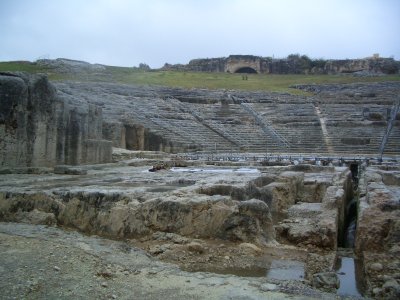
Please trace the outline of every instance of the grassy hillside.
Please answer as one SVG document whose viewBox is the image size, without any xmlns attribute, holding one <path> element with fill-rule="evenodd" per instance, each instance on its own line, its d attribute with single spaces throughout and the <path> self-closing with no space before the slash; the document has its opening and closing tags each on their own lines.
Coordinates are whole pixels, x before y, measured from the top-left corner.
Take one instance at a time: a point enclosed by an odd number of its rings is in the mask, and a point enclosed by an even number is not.
<svg viewBox="0 0 400 300">
<path fill-rule="evenodd" d="M 288 87 L 295 84 L 308 84 L 341 83 L 364 82 L 368 82 L 400 80 L 400 75 L 377 77 L 368 77 L 362 78 L 349 75 L 281 75 L 259 74 L 247 74 L 247 80 L 243 80 L 243 74 L 215 73 L 185 72 L 168 71 L 146 72 L 135 72 L 129 71 L 125 72 L 121 72 L 114 68 L 113 71 L 114 77 L 118 82 L 157 85 L 174 86 L 188 88 L 227 89 L 246 90 L 261 90 L 277 92 L 299 93 L 300 91 Z"/>
<path fill-rule="evenodd" d="M 287 92 L 297 94 L 305 93 L 288 87 L 295 84 L 313 84 L 366 82 L 389 81 L 400 81 L 400 75 L 395 75 L 376 77 L 354 77 L 350 75 L 280 75 L 258 74 L 247 74 L 247 80 L 243 80 L 243 74 L 215 73 L 186 72 L 172 71 L 150 71 L 146 72 L 132 68 L 122 67 L 107 67 L 102 71 L 84 72 L 76 74 L 70 74 L 60 73 L 55 69 L 40 66 L 34 63 L 24 62 L 0 62 L 0 71 L 24 71 L 32 73 L 46 73 L 51 80 L 103 81 L 129 84 L 150 85 L 157 85 L 174 87 L 193 88 L 222 89 L 251 90 L 260 90 L 276 92 Z"/>
</svg>

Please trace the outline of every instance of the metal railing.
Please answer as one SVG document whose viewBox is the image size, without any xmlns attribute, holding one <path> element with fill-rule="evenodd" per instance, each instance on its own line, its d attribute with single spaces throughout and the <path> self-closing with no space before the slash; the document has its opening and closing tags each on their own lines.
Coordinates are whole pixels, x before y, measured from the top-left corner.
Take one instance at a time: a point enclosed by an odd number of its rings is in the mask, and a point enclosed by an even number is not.
<svg viewBox="0 0 400 300">
<path fill-rule="evenodd" d="M 386 130 L 381 143 L 379 150 L 379 157 L 382 162 L 382 160 L 383 154 L 392 129 L 394 124 L 396 120 L 397 114 L 399 110 L 400 106 L 400 96 L 395 103 L 393 105 L 391 109 L 390 116 L 388 121 Z"/>
<path fill-rule="evenodd" d="M 259 115 L 248 103 L 244 102 L 240 102 L 240 105 L 249 113 L 253 116 L 257 123 L 267 135 L 273 138 L 282 146 L 286 148 L 290 148 L 290 143 L 281 135 L 274 129 L 271 123 L 264 119 L 259 116 Z"/>
</svg>

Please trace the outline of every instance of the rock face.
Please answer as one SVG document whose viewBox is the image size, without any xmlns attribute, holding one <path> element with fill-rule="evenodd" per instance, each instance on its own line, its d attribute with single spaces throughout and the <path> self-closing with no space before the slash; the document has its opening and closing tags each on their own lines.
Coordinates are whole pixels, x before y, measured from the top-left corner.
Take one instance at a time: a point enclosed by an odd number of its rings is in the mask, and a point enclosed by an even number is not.
<svg viewBox="0 0 400 300">
<path fill-rule="evenodd" d="M 366 72 L 366 74 L 395 74 L 399 72 L 400 66 L 399 62 L 391 58 L 381 58 L 377 57 L 361 59 L 331 60 L 310 60 L 307 56 L 291 55 L 284 59 L 276 59 L 269 57 L 263 57 L 248 55 L 232 55 L 228 57 L 204 59 L 196 59 L 192 60 L 186 65 L 174 65 L 166 64 L 162 69 L 169 70 L 194 71 L 209 72 L 250 73 L 279 74 L 329 74 L 352 73 Z"/>
<path fill-rule="evenodd" d="M 45 76 L 37 75 L 29 75 L 21 73 L 0 73 L 0 167 L 50 167 L 60 164 L 77 164 L 111 162 L 111 143 L 102 139 L 102 108 L 91 105 L 84 107 L 71 106 L 63 99 L 58 97 L 56 89 L 50 84 Z"/>
<path fill-rule="evenodd" d="M 321 171 L 326 170 L 333 179 L 325 194 L 320 196 L 319 203 L 298 203 L 299 197 L 307 197 L 309 191 L 304 189 L 303 179 L 306 172 L 295 172 L 289 167 L 268 169 L 271 173 L 216 173 L 211 177 L 206 168 L 200 173 L 187 172 L 183 174 L 170 170 L 165 170 L 158 172 L 148 172 L 148 166 L 134 167 L 128 164 L 124 167 L 105 169 L 97 167 L 95 171 L 88 166 L 85 170 L 60 166 L 54 169 L 58 174 L 44 175 L 42 181 L 47 182 L 46 188 L 37 190 L 32 184 L 24 180 L 24 188 L 8 189 L 0 189 L 0 220 L 9 221 L 28 220 L 36 215 L 28 215 L 34 210 L 53 215 L 58 224 L 79 229 L 84 232 L 122 238 L 134 238 L 150 235 L 156 231 L 175 233 L 185 236 L 197 236 L 203 238 L 218 238 L 241 242 L 247 242 L 263 245 L 277 240 L 299 246 L 322 248 L 329 250 L 336 250 L 338 235 L 338 212 L 344 201 L 345 195 L 343 187 L 349 179 L 344 169 L 334 170 L 328 167 L 319 167 Z M 281 222 L 273 221 L 273 216 L 287 213 L 287 219 Z M 64 181 L 68 175 L 67 186 L 78 185 L 68 190 L 60 187 L 60 181 Z M 308 177 L 321 178 L 321 173 L 306 173 Z M 94 176 L 94 172 L 102 178 L 101 183 Z"/>
<path fill-rule="evenodd" d="M 106 70 L 105 66 L 98 64 L 91 64 L 84 61 L 80 61 L 62 58 L 59 58 L 54 60 L 48 59 L 40 59 L 36 61 L 37 64 L 51 69 L 56 69 L 60 73 L 71 73 L 101 71 Z"/>
<path fill-rule="evenodd" d="M 365 277 L 369 284 L 368 294 L 379 299 L 398 299 L 400 295 L 400 287 L 399 283 L 400 273 L 400 246 L 400 185 L 399 183 L 400 171 L 399 167 L 386 168 L 377 166 L 378 167 L 368 167 L 361 178 L 360 183 L 360 189 L 361 197 L 359 202 L 355 246 L 355 250 L 358 256 L 363 258 L 365 269 Z"/>
<path fill-rule="evenodd" d="M 103 117 L 103 138 L 113 142 L 113 146 L 130 150 L 147 150 L 177 153 L 182 152 L 203 151 L 223 153 L 242 151 L 257 153 L 293 153 L 348 154 L 377 154 L 387 126 L 387 113 L 400 90 L 400 82 L 394 82 L 295 86 L 303 89 L 318 93 L 313 98 L 293 95 L 262 92 L 231 91 L 195 89 L 188 90 L 177 88 L 153 87 L 143 87 L 111 83 L 85 82 L 56 82 L 57 93 L 73 106 L 87 107 L 88 103 L 102 107 Z M 396 121 L 385 150 L 386 155 L 398 153 L 400 137 L 400 122 Z M 325 192 L 324 182 L 318 183 L 307 182 L 308 187 L 318 193 Z M 274 130 L 290 144 L 290 148 L 283 147 L 279 138 L 267 129 Z M 235 103 L 233 99 L 244 99 L 246 103 Z M 311 197 L 303 202 L 314 201 Z M 251 111 L 256 112 L 257 120 Z M 320 125 L 324 123 L 324 131 Z"/>
<path fill-rule="evenodd" d="M 175 232 L 183 235 L 205 237 L 217 237 L 228 240 L 254 242 L 258 244 L 264 244 L 274 239 L 274 232 L 270 213 L 265 203 L 255 200 L 241 202 L 226 200 L 221 203 L 220 199 L 212 200 L 202 197 L 194 202 L 181 202 L 170 200 L 165 201 L 157 200 L 149 201 L 143 204 L 135 204 L 125 205 L 124 202 L 129 201 L 125 195 L 107 195 L 99 193 L 87 194 L 78 193 L 73 195 L 69 194 L 56 197 L 43 194 L 19 195 L 12 196 L 9 200 L 4 199 L 4 195 L 0 196 L 2 219 L 18 221 L 26 221 L 33 212 L 26 212 L 32 205 L 45 215 L 50 216 L 60 224 L 78 229 L 84 232 L 93 233 L 111 237 L 130 238 L 151 234 L 155 230 L 167 232 Z M 9 215 L 6 211 L 11 211 L 13 207 L 19 207 L 23 212 Z"/>
<path fill-rule="evenodd" d="M 330 291 L 334 291 L 339 288 L 339 280 L 337 274 L 333 272 L 326 272 L 324 273 L 320 273 L 314 274 L 312 281 L 313 286 L 324 289 Z"/>
<path fill-rule="evenodd" d="M 365 250 L 379 252 L 384 251 L 388 251 L 400 243 L 400 205 L 399 201 L 400 197 L 400 185 L 397 180 L 400 174 L 400 170 L 388 172 L 378 169 L 367 169 L 364 180 L 365 196 L 360 199 L 356 243 L 356 251 L 361 252 Z"/>
<path fill-rule="evenodd" d="M 332 250 L 336 249 L 341 238 L 343 219 L 343 211 L 346 204 L 346 200 L 349 198 L 348 194 L 352 187 L 350 174 L 344 170 L 337 168 L 336 172 L 326 174 L 324 181 L 325 189 L 323 193 L 315 193 L 315 189 L 309 189 L 308 182 L 314 177 L 316 182 L 325 177 L 318 173 L 312 173 L 306 174 L 307 181 L 304 182 L 304 186 L 297 191 L 296 203 L 292 203 L 287 210 L 287 218 L 278 223 L 275 227 L 278 241 L 283 242 L 288 242 L 300 246 L 305 246 L 311 248 L 318 247 Z M 309 199 L 313 198 L 312 203 L 303 202 L 297 201 L 300 199 Z M 331 178 L 329 185 L 327 178 Z"/>
</svg>

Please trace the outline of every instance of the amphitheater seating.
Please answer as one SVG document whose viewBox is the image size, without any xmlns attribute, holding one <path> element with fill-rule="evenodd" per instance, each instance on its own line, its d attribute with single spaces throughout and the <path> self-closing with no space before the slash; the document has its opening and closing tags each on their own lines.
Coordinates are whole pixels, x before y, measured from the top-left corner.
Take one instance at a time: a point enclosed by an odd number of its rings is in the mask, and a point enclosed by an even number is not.
<svg viewBox="0 0 400 300">
<path fill-rule="evenodd" d="M 377 155 L 387 124 L 387 113 L 400 90 L 400 84 L 390 85 L 388 89 L 377 89 L 377 93 L 363 92 L 363 86 L 355 86 L 357 93 L 338 90 L 332 92 L 329 86 L 326 91 L 310 97 L 298 96 L 286 94 L 255 92 L 234 92 L 234 97 L 227 91 L 189 90 L 161 88 L 144 88 L 107 84 L 72 84 L 59 84 L 58 88 L 63 92 L 73 94 L 76 100 L 81 99 L 102 106 L 105 120 L 119 120 L 124 124 L 138 124 L 172 143 L 207 152 L 218 152 L 241 151 L 260 153 L 298 153 L 322 155 L 347 155 Z M 400 121 L 396 121 L 386 147 L 385 154 L 400 155 Z M 288 147 L 283 146 L 282 141 L 287 141 Z"/>
</svg>

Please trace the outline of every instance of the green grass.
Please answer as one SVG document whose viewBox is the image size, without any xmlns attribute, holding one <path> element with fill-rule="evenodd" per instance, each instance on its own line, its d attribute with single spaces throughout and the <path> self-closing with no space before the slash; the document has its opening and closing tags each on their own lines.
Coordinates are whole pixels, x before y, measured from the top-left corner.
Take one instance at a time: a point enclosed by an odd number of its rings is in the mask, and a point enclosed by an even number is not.
<svg viewBox="0 0 400 300">
<path fill-rule="evenodd" d="M 119 82 L 129 84 L 158 85 L 174 87 L 193 88 L 220 89 L 257 91 L 286 92 L 293 94 L 305 94 L 305 92 L 288 87 L 297 84 L 318 84 L 341 83 L 367 82 L 390 81 L 400 81 L 400 75 L 396 75 L 377 77 L 354 77 L 350 75 L 281 75 L 259 74 L 247 74 L 248 80 L 242 80 L 242 74 L 216 73 L 186 72 L 170 71 L 160 71 L 144 72 L 125 70 L 113 67 L 111 71 L 115 80 Z"/>
<path fill-rule="evenodd" d="M 31 73 L 33 74 L 42 73 L 46 74 L 49 78 L 51 80 L 63 80 L 68 78 L 65 74 L 61 74 L 57 73 L 52 69 L 32 63 L 28 61 L 13 61 L 11 62 L 0 62 L 0 72 L 5 71 L 9 71 L 14 72 L 18 71 Z"/>
<path fill-rule="evenodd" d="M 306 94 L 305 92 L 288 87 L 297 84 L 318 84 L 341 83 L 368 82 L 393 81 L 400 81 L 400 75 L 395 75 L 376 77 L 354 77 L 350 75 L 281 75 L 259 74 L 247 74 L 248 80 L 242 80 L 242 74 L 216 73 L 186 72 L 176 71 L 150 71 L 146 72 L 132 68 L 122 67 L 107 67 L 106 71 L 93 73 L 89 72 L 85 72 L 81 74 L 60 74 L 51 69 L 40 67 L 33 63 L 25 62 L 0 62 L 0 71 L 24 71 L 32 73 L 45 73 L 49 75 L 50 80 L 60 81 L 65 80 L 90 81 L 103 81 L 129 84 L 148 85 L 153 85 L 188 88 L 225 89 L 230 90 L 264 91 L 277 92 L 285 92 L 293 94 Z"/>
<path fill-rule="evenodd" d="M 0 62 L 0 71 L 13 71 L 11 72 L 20 71 L 32 73 L 38 73 L 43 72 L 41 73 L 46 73 L 47 70 L 35 64 L 25 61 L 18 61 L 14 62 Z"/>
</svg>

